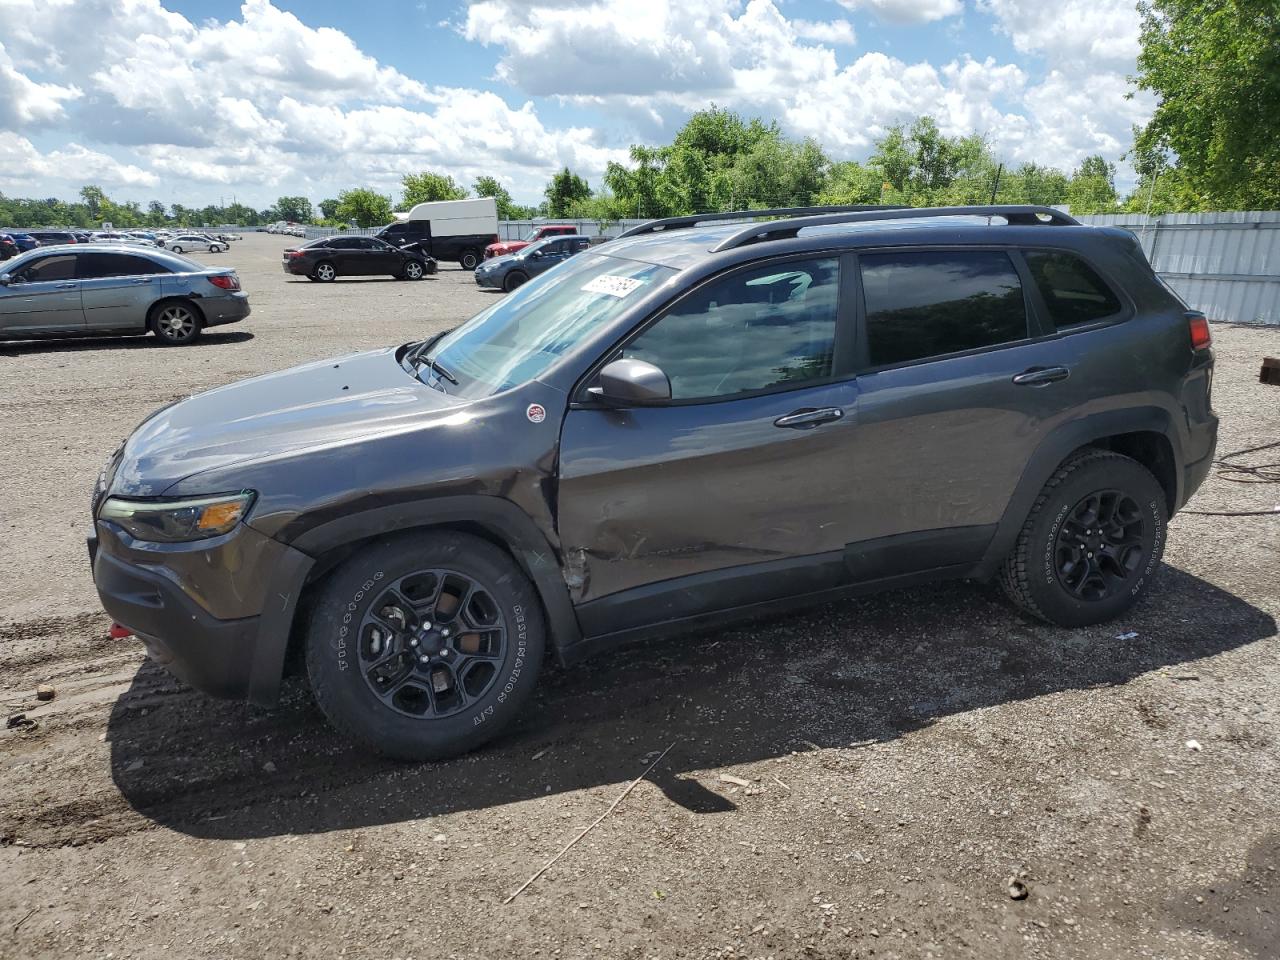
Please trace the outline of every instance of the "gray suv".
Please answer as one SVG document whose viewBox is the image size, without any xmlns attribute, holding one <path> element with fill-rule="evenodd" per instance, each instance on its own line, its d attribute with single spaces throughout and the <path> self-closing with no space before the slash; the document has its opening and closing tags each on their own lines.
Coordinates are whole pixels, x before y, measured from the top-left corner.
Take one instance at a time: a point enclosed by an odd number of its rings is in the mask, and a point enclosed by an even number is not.
<svg viewBox="0 0 1280 960">
<path fill-rule="evenodd" d="M 250 305 L 234 269 L 210 269 L 175 253 L 133 244 L 102 243 L 39 247 L 5 263 L 0 274 L 0 340 L 154 333 L 161 344 L 184 345 L 197 341 L 204 327 L 237 322 L 250 315 Z"/>
<path fill-rule="evenodd" d="M 272 703 L 295 650 L 322 710 L 337 728 L 380 753 L 401 758 L 446 757 L 489 740 L 527 701 L 548 652 L 566 664 L 641 638 L 942 578 L 996 579 L 1026 613 L 1071 628 L 1117 617 L 1147 592 L 1160 565 L 1168 521 L 1205 479 L 1216 445 L 1209 325 L 1158 281 L 1130 232 L 1085 226 L 1047 207 L 996 206 L 907 210 L 789 209 L 655 221 L 557 266 L 454 330 L 417 343 L 318 362 L 217 389 L 157 411 L 110 457 L 94 492 L 93 574 L 105 609 L 183 679 L 215 695 Z"/>
<path fill-rule="evenodd" d="M 514 253 L 486 259 L 474 269 L 474 278 L 477 286 L 512 291 L 534 277 L 558 265 L 573 256 L 589 249 L 591 242 L 587 236 L 571 235 L 546 239 L 529 245 Z"/>
</svg>

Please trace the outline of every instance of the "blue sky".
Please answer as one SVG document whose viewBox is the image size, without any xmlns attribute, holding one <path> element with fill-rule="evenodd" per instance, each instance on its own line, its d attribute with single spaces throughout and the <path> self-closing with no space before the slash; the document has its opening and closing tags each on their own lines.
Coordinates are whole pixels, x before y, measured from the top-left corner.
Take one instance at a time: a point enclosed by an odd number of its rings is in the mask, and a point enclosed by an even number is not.
<svg viewBox="0 0 1280 960">
<path fill-rule="evenodd" d="M 113 197 L 198 204 L 231 197 L 263 207 L 282 194 L 304 194 L 317 201 L 347 186 L 370 185 L 397 198 L 400 174 L 423 169 L 442 169 L 466 184 L 484 172 L 498 176 L 519 200 L 536 201 L 551 171 L 567 164 L 596 184 L 607 162 L 624 158 L 629 143 L 665 143 L 690 113 L 713 102 L 778 122 L 790 136 L 814 136 L 835 159 L 863 159 L 886 126 L 930 112 L 949 134 L 980 132 L 1011 164 L 1029 160 L 1069 169 L 1091 152 L 1119 162 L 1122 187 L 1132 176 L 1122 160 L 1132 124 L 1144 122 L 1152 106 L 1144 94 L 1130 98 L 1138 21 L 1131 0 L 587 0 L 246 0 L 0 0 L 0 191 L 13 195 L 73 195 L 83 182 L 99 182 Z"/>
</svg>

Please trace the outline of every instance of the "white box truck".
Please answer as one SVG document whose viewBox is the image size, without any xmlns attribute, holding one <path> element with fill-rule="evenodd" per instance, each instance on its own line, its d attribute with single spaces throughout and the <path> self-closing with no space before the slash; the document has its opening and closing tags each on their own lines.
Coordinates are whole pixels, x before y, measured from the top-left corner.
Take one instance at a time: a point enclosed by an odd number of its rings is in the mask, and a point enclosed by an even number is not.
<svg viewBox="0 0 1280 960">
<path fill-rule="evenodd" d="M 398 247 L 411 245 L 431 255 L 439 262 L 456 261 L 463 269 L 472 270 L 482 260 L 485 246 L 498 241 L 496 200 L 492 197 L 460 200 L 428 202 L 415 205 L 406 213 L 395 213 L 396 220 L 378 233 L 378 237 Z"/>
</svg>

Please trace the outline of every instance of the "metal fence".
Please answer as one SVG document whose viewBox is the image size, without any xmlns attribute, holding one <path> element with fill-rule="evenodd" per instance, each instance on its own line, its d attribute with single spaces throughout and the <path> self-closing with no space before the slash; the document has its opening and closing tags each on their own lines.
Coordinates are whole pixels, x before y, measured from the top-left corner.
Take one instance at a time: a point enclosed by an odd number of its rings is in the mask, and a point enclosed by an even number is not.
<svg viewBox="0 0 1280 960">
<path fill-rule="evenodd" d="M 1137 234 L 1153 267 L 1187 303 L 1215 320 L 1280 325 L 1280 211 L 1254 211 L 1164 215 L 1150 218 L 1135 214 L 1109 214 L 1077 217 L 1086 224 L 1120 226 Z M 511 220 L 498 223 L 498 235 L 503 239 L 520 239 L 547 222 L 573 224 L 583 236 L 614 237 L 645 220 L 598 221 L 565 219 L 552 221 Z M 308 240 L 339 232 L 333 228 L 307 227 Z M 347 232 L 359 235 L 372 235 L 382 228 L 353 228 Z"/>
<path fill-rule="evenodd" d="M 1085 224 L 1120 226 L 1136 234 L 1156 272 L 1193 308 L 1203 311 L 1210 319 L 1246 323 L 1280 325 L 1280 210 L 1166 215 L 1151 218 L 1133 214 L 1113 214 L 1077 217 Z"/>
</svg>

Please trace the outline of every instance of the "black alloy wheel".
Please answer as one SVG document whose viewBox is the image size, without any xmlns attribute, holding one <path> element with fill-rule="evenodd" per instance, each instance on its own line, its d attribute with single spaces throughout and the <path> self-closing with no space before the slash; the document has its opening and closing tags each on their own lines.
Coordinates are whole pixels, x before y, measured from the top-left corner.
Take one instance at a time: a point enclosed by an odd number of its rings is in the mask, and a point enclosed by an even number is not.
<svg viewBox="0 0 1280 960">
<path fill-rule="evenodd" d="M 506 656 L 507 633 L 495 599 L 475 579 L 454 570 L 432 569 L 412 573 L 391 583 L 375 598 L 362 619 L 359 636 L 359 661 L 364 680 L 375 695 L 388 707 L 409 717 L 440 718 L 455 715 L 485 695 L 499 678 L 498 668 Z"/>
<path fill-rule="evenodd" d="M 1092 602 L 1107 600 L 1126 590 L 1142 566 L 1146 551 L 1144 545 L 1146 529 L 1143 512 L 1131 495 L 1117 490 L 1104 490 L 1089 494 L 1078 502 L 1061 524 L 1055 547 L 1055 560 L 1059 583 L 1073 597 Z"/>
</svg>

